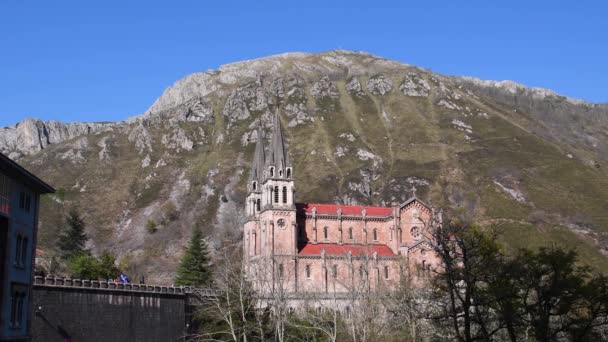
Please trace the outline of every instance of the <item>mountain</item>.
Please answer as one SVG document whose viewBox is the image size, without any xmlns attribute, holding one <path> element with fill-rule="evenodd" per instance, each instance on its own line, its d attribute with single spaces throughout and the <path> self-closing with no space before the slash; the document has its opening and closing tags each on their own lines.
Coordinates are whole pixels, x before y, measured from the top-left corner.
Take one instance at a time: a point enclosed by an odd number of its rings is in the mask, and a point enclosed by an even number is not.
<svg viewBox="0 0 608 342">
<path fill-rule="evenodd" d="M 417 196 L 439 207 L 464 208 L 483 226 L 494 226 L 511 249 L 556 244 L 579 249 L 583 262 L 608 272 L 608 106 L 568 98 L 544 89 L 530 88 L 508 81 L 497 82 L 445 75 L 360 52 L 332 51 L 318 54 L 290 53 L 225 65 L 216 70 L 188 75 L 166 90 L 145 113 L 120 123 L 63 123 L 27 119 L 14 126 L 0 129 L 0 149 L 58 188 L 57 194 L 43 198 L 40 239 L 43 248 L 52 249 L 65 209 L 76 204 L 83 210 L 93 250 L 111 250 L 119 256 L 121 267 L 131 274 L 145 274 L 150 281 L 170 283 L 192 226 L 199 225 L 215 247 L 226 239 L 238 239 L 248 173 L 259 123 L 263 124 L 264 139 L 269 139 L 271 115 L 279 108 L 296 177 L 297 200 L 387 205 L 404 201 L 415 191 Z M 149 232 L 153 220 L 159 230 Z"/>
</svg>

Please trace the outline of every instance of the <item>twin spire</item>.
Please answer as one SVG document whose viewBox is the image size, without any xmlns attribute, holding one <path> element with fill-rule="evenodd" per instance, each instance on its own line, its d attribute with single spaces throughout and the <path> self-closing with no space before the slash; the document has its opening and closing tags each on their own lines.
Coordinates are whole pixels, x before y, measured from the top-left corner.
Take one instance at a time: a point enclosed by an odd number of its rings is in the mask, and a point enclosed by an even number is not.
<svg viewBox="0 0 608 342">
<path fill-rule="evenodd" d="M 261 184 L 264 180 L 264 169 L 270 170 L 272 167 L 274 174 L 270 177 L 275 177 L 279 174 L 283 174 L 286 172 L 286 168 L 291 166 L 288 154 L 285 146 L 281 123 L 279 116 L 279 111 L 277 110 L 273 118 L 273 122 L 272 135 L 269 154 L 267 159 L 265 152 L 263 134 L 261 124 L 258 127 L 258 139 L 254 155 L 250 177 L 250 181 L 256 181 Z"/>
</svg>

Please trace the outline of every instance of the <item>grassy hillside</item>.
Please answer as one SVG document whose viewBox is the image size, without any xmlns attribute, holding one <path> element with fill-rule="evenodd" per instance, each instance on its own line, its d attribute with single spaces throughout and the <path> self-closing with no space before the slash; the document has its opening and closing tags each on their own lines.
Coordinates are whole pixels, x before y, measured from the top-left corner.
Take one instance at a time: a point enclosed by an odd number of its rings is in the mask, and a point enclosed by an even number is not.
<svg viewBox="0 0 608 342">
<path fill-rule="evenodd" d="M 213 243 L 239 236 L 238 216 L 243 204 L 245 184 L 256 138 L 255 128 L 260 119 L 269 138 L 271 114 L 279 107 L 294 167 L 298 200 L 388 205 L 406 200 L 415 188 L 418 196 L 440 207 L 464 207 L 487 227 L 495 227 L 511 248 L 556 244 L 579 249 L 584 262 L 608 272 L 608 171 L 602 148 L 608 138 L 600 136 L 605 119 L 593 121 L 595 126 L 587 130 L 600 144 L 588 144 L 580 139 L 584 127 L 552 129 L 558 125 L 567 126 L 571 122 L 550 120 L 546 125 L 538 111 L 550 110 L 552 101 L 564 101 L 548 94 L 542 101 L 545 107 L 528 106 L 529 112 L 512 105 L 512 100 L 478 85 L 364 54 L 339 51 L 313 55 L 287 55 L 229 65 L 216 72 L 186 77 L 167 90 L 147 114 L 132 122 L 119 123 L 113 130 L 80 137 L 51 146 L 20 161 L 58 189 L 58 193 L 43 199 L 40 245 L 51 250 L 65 209 L 76 204 L 84 211 L 94 250 L 110 249 L 119 255 L 122 265 L 133 273 L 145 273 L 151 280 L 170 283 L 175 266 L 193 225 L 200 225 Z M 144 227 L 150 219 L 159 224 L 159 231 L 151 235 Z M 536 94 L 521 93 L 519 102 L 524 103 Z M 179 214 L 169 220 L 166 212 L 175 206 Z"/>
</svg>

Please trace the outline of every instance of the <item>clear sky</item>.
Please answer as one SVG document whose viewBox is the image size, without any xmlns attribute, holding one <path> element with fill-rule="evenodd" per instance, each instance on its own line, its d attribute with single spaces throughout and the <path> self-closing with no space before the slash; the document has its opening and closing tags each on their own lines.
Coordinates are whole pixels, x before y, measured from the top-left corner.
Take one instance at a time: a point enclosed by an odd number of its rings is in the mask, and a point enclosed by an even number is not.
<svg viewBox="0 0 608 342">
<path fill-rule="evenodd" d="M 144 112 L 166 88 L 187 74 L 216 68 L 226 63 L 292 51 L 319 52 L 339 48 L 366 52 L 427 68 L 445 74 L 474 76 L 485 79 L 510 79 L 527 85 L 549 88 L 561 94 L 594 102 L 608 102 L 608 1 L 513 1 L 321 1 L 271 1 L 257 0 L 241 1 L 140 1 L 0 0 L 0 127 L 13 124 L 27 117 L 68 121 L 116 121 Z"/>
</svg>

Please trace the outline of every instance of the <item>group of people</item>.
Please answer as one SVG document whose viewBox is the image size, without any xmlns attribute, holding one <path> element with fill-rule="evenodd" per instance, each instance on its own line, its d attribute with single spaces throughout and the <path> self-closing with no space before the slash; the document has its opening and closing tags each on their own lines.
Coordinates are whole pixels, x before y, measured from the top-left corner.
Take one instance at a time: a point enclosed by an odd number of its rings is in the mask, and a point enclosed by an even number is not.
<svg viewBox="0 0 608 342">
<path fill-rule="evenodd" d="M 108 279 L 108 283 L 112 283 L 116 284 L 121 283 L 128 284 L 129 282 L 129 278 L 125 275 L 122 272 L 119 276 L 113 279 L 111 278 Z"/>
</svg>

